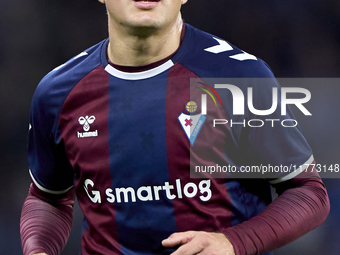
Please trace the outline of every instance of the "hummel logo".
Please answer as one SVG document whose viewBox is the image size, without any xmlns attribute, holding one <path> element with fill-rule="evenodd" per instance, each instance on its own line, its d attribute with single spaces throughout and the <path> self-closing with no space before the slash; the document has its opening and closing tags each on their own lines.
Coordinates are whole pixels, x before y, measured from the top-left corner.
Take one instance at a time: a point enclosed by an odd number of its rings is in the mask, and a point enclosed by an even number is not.
<svg viewBox="0 0 340 255">
<path fill-rule="evenodd" d="M 90 124 L 93 124 L 96 118 L 92 115 L 93 116 L 88 116 L 82 117 L 84 116 L 79 117 L 78 121 L 80 125 L 82 125 L 85 132 L 81 133 L 82 132 L 77 132 L 78 139 L 79 138 L 90 137 L 94 137 L 98 136 L 98 131 L 96 130 L 92 132 L 88 132 L 90 129 Z"/>
<path fill-rule="evenodd" d="M 87 132 L 87 130 L 88 132 L 90 128 L 90 124 L 92 124 L 95 120 L 96 119 L 95 116 L 89 116 L 91 117 L 86 116 L 85 119 L 82 115 L 78 120 L 79 124 L 82 125 L 83 125 L 83 130 Z"/>
</svg>

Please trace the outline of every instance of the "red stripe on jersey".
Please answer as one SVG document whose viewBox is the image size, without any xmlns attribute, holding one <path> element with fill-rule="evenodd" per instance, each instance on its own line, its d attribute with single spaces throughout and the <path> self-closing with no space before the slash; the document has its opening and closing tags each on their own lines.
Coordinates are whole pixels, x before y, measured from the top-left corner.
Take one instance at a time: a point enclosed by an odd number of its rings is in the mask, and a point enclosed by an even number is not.
<svg viewBox="0 0 340 255">
<path fill-rule="evenodd" d="M 88 222 L 89 226 L 83 233 L 81 246 L 83 254 L 120 254 L 120 246 L 116 229 L 114 204 L 104 201 L 107 187 L 112 187 L 109 162 L 108 125 L 109 97 L 109 75 L 102 66 L 98 66 L 80 81 L 72 90 L 65 101 L 60 115 L 59 122 L 62 133 L 62 137 L 69 160 L 76 173 L 76 184 L 75 186 L 80 206 Z"/>
<path fill-rule="evenodd" d="M 175 215 L 177 228 L 179 232 L 190 230 L 211 231 L 221 231 L 231 225 L 231 203 L 225 183 L 225 179 L 210 178 L 210 184 L 211 196 L 208 201 L 202 201 L 200 197 L 209 197 L 209 194 L 202 187 L 202 181 L 207 181 L 209 178 L 190 178 L 190 165 L 197 164 L 203 164 L 202 159 L 197 153 L 208 152 L 216 149 L 207 147 L 213 142 L 219 146 L 216 150 L 221 152 L 225 142 L 215 142 L 225 140 L 226 132 L 212 132 L 211 119 L 213 117 L 208 109 L 217 110 L 211 107 L 216 107 L 212 100 L 207 102 L 208 110 L 207 118 L 193 146 L 191 146 L 189 140 L 178 119 L 178 115 L 185 112 L 186 103 L 191 100 L 193 96 L 197 96 L 198 111 L 194 113 L 197 114 L 200 110 L 200 102 L 203 91 L 198 89 L 190 92 L 190 78 L 198 78 L 195 74 L 183 66 L 177 63 L 170 69 L 167 88 L 166 111 L 166 122 L 168 163 L 170 183 L 177 183 L 176 188 L 180 187 L 181 194 L 177 191 L 177 197 L 173 201 Z M 224 156 L 212 153 L 213 157 L 208 159 L 210 163 L 216 162 L 216 157 L 221 158 L 225 161 Z M 185 189 L 187 194 L 193 194 L 195 187 L 197 188 L 197 194 L 189 199 L 185 194 Z M 222 106 L 219 106 L 218 114 L 224 114 Z M 199 158 L 195 158 L 197 154 Z"/>
</svg>

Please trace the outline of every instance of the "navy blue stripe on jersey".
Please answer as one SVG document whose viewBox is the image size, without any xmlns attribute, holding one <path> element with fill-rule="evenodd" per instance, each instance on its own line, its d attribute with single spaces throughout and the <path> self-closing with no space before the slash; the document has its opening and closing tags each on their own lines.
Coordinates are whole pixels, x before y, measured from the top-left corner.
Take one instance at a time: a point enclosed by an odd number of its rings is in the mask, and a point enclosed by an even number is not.
<svg viewBox="0 0 340 255">
<path fill-rule="evenodd" d="M 117 228 L 123 254 L 169 254 L 169 250 L 161 246 L 161 241 L 177 230 L 174 215 L 173 203 L 167 197 L 163 187 L 169 181 L 169 177 L 165 131 L 166 130 L 165 111 L 166 93 L 168 72 L 166 71 L 151 79 L 145 79 L 136 81 L 130 80 L 123 80 L 111 76 L 109 86 L 110 103 L 109 118 L 110 131 L 109 135 L 110 155 L 110 170 L 112 178 L 112 188 L 114 192 L 116 203 L 115 202 Z"/>
<path fill-rule="evenodd" d="M 251 182 L 247 180 L 242 180 L 236 179 L 234 180 L 229 180 L 226 184 L 232 205 L 233 203 L 233 209 L 234 207 L 232 218 L 231 225 L 234 226 L 255 216 L 263 210 L 271 201 L 271 190 L 270 186 L 266 180 L 262 179 Z M 256 204 L 256 207 L 253 205 Z"/>
</svg>

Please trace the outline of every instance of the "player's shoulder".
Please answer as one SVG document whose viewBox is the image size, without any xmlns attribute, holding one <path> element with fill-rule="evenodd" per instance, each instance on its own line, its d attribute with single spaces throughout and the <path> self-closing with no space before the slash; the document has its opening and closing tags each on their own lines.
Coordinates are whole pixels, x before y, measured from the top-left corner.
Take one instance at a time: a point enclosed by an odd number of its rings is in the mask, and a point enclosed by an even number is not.
<svg viewBox="0 0 340 255">
<path fill-rule="evenodd" d="M 68 93 L 73 87 L 89 73 L 96 68 L 101 65 L 102 52 L 107 44 L 107 39 L 83 51 L 63 64 L 55 68 L 46 75 L 43 78 L 39 83 L 35 91 L 32 102 L 35 103 L 35 102 L 48 104 L 50 102 L 56 103 L 57 99 L 62 97 Z"/>
<path fill-rule="evenodd" d="M 58 85 L 66 81 L 75 81 L 81 79 L 98 66 L 101 65 L 101 53 L 103 49 L 107 43 L 107 39 L 83 51 L 69 60 L 63 64 L 55 68 L 44 77 L 39 84 L 37 88 L 44 87 L 48 87 Z"/>
<path fill-rule="evenodd" d="M 272 78 L 274 77 L 272 72 L 268 65 L 262 60 L 250 53 L 244 51 L 226 40 L 212 34 L 203 31 L 186 24 L 186 35 L 183 43 L 185 48 L 187 48 L 185 52 L 180 60 L 181 64 L 192 70 L 201 77 L 223 77 L 252 78 L 258 77 L 265 78 L 269 77 Z"/>
</svg>

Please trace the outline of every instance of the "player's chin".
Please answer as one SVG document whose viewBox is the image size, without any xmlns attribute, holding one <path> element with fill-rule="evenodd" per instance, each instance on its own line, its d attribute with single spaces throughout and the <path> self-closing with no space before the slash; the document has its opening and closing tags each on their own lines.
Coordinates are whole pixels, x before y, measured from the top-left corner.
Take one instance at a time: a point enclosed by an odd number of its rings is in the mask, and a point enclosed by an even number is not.
<svg viewBox="0 0 340 255">
<path fill-rule="evenodd" d="M 141 28 L 147 29 L 163 28 L 165 22 L 163 21 L 162 17 L 159 17 L 160 15 L 153 13 L 142 13 L 144 14 L 135 15 L 132 22 L 129 24 L 133 27 L 143 29 Z"/>
</svg>

